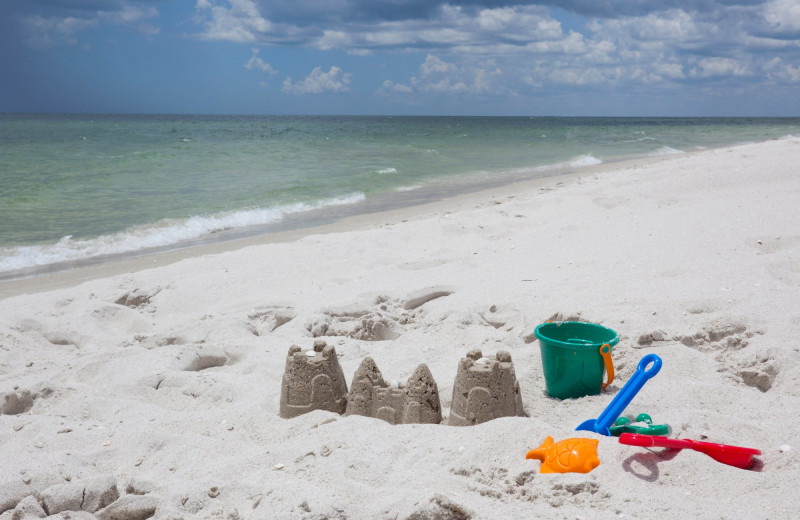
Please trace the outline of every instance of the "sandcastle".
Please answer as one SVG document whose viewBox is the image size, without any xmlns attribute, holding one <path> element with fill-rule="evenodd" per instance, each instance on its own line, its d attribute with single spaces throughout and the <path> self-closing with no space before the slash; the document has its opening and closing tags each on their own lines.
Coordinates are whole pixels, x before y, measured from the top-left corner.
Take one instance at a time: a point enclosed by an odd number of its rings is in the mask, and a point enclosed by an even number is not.
<svg viewBox="0 0 800 520">
<path fill-rule="evenodd" d="M 295 344 L 289 348 L 281 387 L 280 416 L 284 418 L 292 418 L 319 409 L 343 414 L 347 405 L 347 385 L 334 348 L 323 341 L 315 341 L 312 350 L 305 351 Z"/>
<path fill-rule="evenodd" d="M 494 360 L 484 357 L 481 351 L 476 349 L 469 352 L 466 357 L 460 360 L 454 385 L 452 402 L 447 424 L 457 426 L 474 425 L 501 417 L 514 416 L 525 416 L 522 403 L 520 387 L 516 377 L 510 353 L 506 351 L 497 351 Z"/>
<path fill-rule="evenodd" d="M 289 350 L 281 388 L 280 417 L 291 418 L 319 409 L 346 415 L 360 415 L 380 419 L 393 424 L 438 424 L 443 421 L 438 387 L 427 365 L 420 364 L 405 384 L 388 385 L 371 356 L 364 359 L 354 375 L 349 393 L 334 347 L 318 339 L 312 350 L 304 351 L 294 344 Z M 506 351 L 498 351 L 493 359 L 483 357 L 481 350 L 471 350 L 459 363 L 453 389 L 453 398 L 450 413 L 446 423 L 455 426 L 474 425 L 500 417 L 525 416 L 520 391 L 510 354 Z"/>
<path fill-rule="evenodd" d="M 428 367 L 424 364 L 419 365 L 411 376 L 405 386 L 392 387 L 384 381 L 383 377 L 372 358 L 366 356 L 354 375 L 344 416 L 361 415 L 381 419 L 392 424 L 407 424 L 416 423 L 437 424 L 442 421 L 441 408 L 437 385 Z"/>
</svg>

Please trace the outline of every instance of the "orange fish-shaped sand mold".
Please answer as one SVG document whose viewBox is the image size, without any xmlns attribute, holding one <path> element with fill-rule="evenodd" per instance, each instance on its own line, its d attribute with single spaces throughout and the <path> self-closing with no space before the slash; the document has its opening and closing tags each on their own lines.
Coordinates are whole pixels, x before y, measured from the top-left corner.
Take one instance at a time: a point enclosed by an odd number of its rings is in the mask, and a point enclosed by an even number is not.
<svg viewBox="0 0 800 520">
<path fill-rule="evenodd" d="M 541 460 L 540 473 L 564 473 L 569 472 L 588 473 L 601 464 L 597 453 L 598 439 L 570 438 L 554 443 L 553 438 L 548 436 L 540 447 L 527 453 L 526 459 L 536 459 Z"/>
</svg>

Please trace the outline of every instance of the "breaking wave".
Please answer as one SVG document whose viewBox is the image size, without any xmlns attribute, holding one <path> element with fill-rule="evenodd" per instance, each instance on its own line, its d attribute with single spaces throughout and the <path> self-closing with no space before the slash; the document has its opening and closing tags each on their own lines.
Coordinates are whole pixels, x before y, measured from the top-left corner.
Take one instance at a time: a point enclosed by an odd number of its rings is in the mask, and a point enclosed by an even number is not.
<svg viewBox="0 0 800 520">
<path fill-rule="evenodd" d="M 130 254 L 146 250 L 176 246 L 205 238 L 222 231 L 238 229 L 280 222 L 286 216 L 331 206 L 352 204 L 365 200 L 363 192 L 324 200 L 313 203 L 296 203 L 267 208 L 249 209 L 203 216 L 195 216 L 184 219 L 165 219 L 150 225 L 134 227 L 119 233 L 84 239 L 77 239 L 67 235 L 54 244 L 0 248 L 0 272 L 7 272 L 66 262 L 88 259 L 110 255 Z"/>
</svg>

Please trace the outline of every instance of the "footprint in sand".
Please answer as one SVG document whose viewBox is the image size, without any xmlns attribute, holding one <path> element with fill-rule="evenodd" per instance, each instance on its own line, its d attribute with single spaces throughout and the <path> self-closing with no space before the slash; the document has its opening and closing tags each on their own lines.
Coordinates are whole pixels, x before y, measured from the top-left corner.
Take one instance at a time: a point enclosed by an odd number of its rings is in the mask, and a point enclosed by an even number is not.
<svg viewBox="0 0 800 520">
<path fill-rule="evenodd" d="M 640 335 L 637 341 L 638 346 L 634 346 L 634 348 L 650 348 L 659 346 L 659 343 L 665 343 L 673 341 L 673 337 L 664 331 L 660 329 Z"/>
<path fill-rule="evenodd" d="M 170 367 L 163 371 L 143 378 L 139 383 L 145 387 L 157 391 L 156 395 L 147 390 L 147 399 L 153 399 L 155 403 L 168 408 L 182 409 L 189 402 L 186 398 L 190 397 L 196 400 L 197 406 L 205 406 L 211 404 L 223 405 L 232 402 L 236 396 L 236 386 L 229 382 L 231 375 L 212 370 L 232 364 L 236 360 L 221 350 L 211 348 L 191 348 L 178 351 L 175 355 Z"/>
<path fill-rule="evenodd" d="M 49 386 L 42 386 L 37 389 L 21 388 L 17 388 L 7 391 L 0 391 L 0 415 L 17 415 L 25 413 L 31 410 L 38 399 L 46 398 L 50 396 L 55 392 Z"/>
<path fill-rule="evenodd" d="M 131 341 L 124 344 L 127 345 L 131 345 L 135 343 L 148 350 L 178 345 L 184 345 L 188 343 L 188 341 L 185 337 L 179 336 L 154 336 L 150 337 L 142 334 L 136 334 Z"/>
<path fill-rule="evenodd" d="M 723 304 L 722 302 L 710 299 L 700 300 L 689 302 L 684 305 L 684 309 L 691 314 L 710 314 L 719 311 L 724 308 L 726 304 Z"/>
<path fill-rule="evenodd" d="M 249 327 L 252 333 L 256 336 L 263 336 L 290 322 L 295 318 L 297 314 L 292 307 L 285 306 L 267 306 L 254 309 L 248 316 L 250 323 Z"/>
<path fill-rule="evenodd" d="M 160 286 L 149 290 L 135 289 L 120 296 L 114 300 L 115 304 L 126 306 L 132 308 L 140 308 L 151 304 L 152 298 L 156 296 L 162 289 Z"/>
<path fill-rule="evenodd" d="M 27 412 L 33 407 L 35 396 L 30 390 L 16 390 L 7 392 L 0 392 L 0 415 L 18 415 Z"/>
<path fill-rule="evenodd" d="M 479 312 L 479 315 L 484 322 L 496 329 L 505 328 L 505 330 L 510 331 L 520 324 L 519 322 L 521 315 L 517 309 L 493 304 L 489 307 L 487 311 Z"/>
<path fill-rule="evenodd" d="M 202 350 L 195 350 L 185 351 L 179 354 L 177 358 L 176 365 L 180 370 L 192 372 L 197 372 L 211 368 L 223 366 L 229 363 L 229 357 L 224 352 L 213 349 L 204 349 Z"/>
<path fill-rule="evenodd" d="M 402 306 L 404 310 L 413 310 L 435 299 L 448 296 L 455 292 L 454 288 L 447 286 L 437 286 L 435 287 L 430 287 L 415 291 L 409 294 L 404 298 Z"/>
<path fill-rule="evenodd" d="M 167 372 L 144 378 L 140 383 L 156 391 L 155 394 L 148 394 L 148 400 L 158 405 L 169 409 L 184 410 L 190 408 L 206 408 L 211 405 L 223 406 L 234 401 L 237 395 L 237 387 L 222 380 L 214 374 L 208 374 L 204 372 Z"/>
</svg>

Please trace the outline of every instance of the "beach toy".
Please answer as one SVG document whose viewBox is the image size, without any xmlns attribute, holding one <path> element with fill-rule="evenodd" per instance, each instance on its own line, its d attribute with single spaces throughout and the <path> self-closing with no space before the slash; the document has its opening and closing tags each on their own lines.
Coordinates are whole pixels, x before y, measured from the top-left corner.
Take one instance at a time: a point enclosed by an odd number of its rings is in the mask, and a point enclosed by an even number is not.
<svg viewBox="0 0 800 520">
<path fill-rule="evenodd" d="M 757 449 L 697 441 L 686 439 L 672 439 L 661 436 L 653 436 L 624 433 L 620 435 L 619 442 L 622 444 L 645 447 L 661 447 L 677 449 L 689 449 L 701 452 L 722 463 L 743 469 L 747 469 L 753 464 L 755 455 L 761 455 L 761 451 Z"/>
<path fill-rule="evenodd" d="M 619 335 L 614 331 L 597 324 L 582 322 L 567 321 L 563 322 L 547 322 L 536 327 L 534 332 L 540 344 L 541 357 L 547 392 L 551 397 L 561 399 L 574 398 L 599 394 L 614 378 L 614 369 L 611 354 L 612 349 L 619 341 Z M 603 383 L 604 370 L 607 374 L 607 382 Z"/>
<path fill-rule="evenodd" d="M 527 453 L 526 459 L 536 459 L 541 460 L 540 473 L 565 473 L 569 472 L 580 473 L 588 473 L 600 464 L 597 452 L 597 446 L 599 442 L 597 439 L 571 438 L 554 443 L 553 438 L 549 435 L 540 447 Z"/>
<path fill-rule="evenodd" d="M 647 435 L 667 435 L 670 430 L 669 425 L 654 425 L 650 416 L 644 412 L 636 416 L 634 421 L 627 417 L 620 417 L 615 421 L 614 426 L 610 426 L 610 433 L 614 436 L 619 436 L 623 433 L 629 433 Z"/>
<path fill-rule="evenodd" d="M 637 366 L 636 371 L 597 419 L 589 419 L 580 424 L 576 429 L 596 432 L 603 435 L 611 436 L 610 427 L 648 380 L 658 373 L 662 364 L 661 358 L 654 354 L 648 354 L 641 359 Z"/>
</svg>

